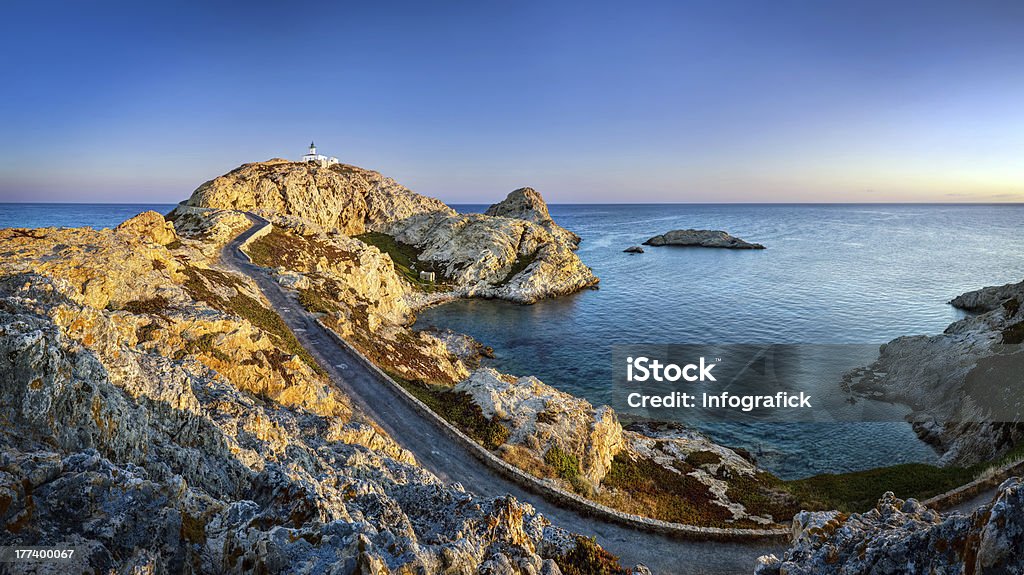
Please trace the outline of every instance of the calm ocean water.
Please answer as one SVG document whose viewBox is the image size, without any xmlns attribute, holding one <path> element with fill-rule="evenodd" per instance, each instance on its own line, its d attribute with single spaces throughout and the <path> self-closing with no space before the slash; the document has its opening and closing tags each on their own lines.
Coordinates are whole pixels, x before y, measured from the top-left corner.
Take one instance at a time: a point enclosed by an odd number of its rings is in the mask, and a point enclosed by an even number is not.
<svg viewBox="0 0 1024 575">
<path fill-rule="evenodd" d="M 578 254 L 601 279 L 600 289 L 524 307 L 497 301 L 460 301 L 423 311 L 417 326 L 445 327 L 470 334 L 496 349 L 495 367 L 512 373 L 536 375 L 549 384 L 597 403 L 607 402 L 611 373 L 611 347 L 619 343 L 882 343 L 904 334 L 937 334 L 962 314 L 945 303 L 963 291 L 1024 279 L 1024 206 L 874 205 L 552 205 L 552 217 L 584 238 Z M 701 427 L 718 441 L 754 451 L 762 465 L 788 478 L 828 471 L 849 471 L 909 461 L 934 462 L 935 452 L 917 440 L 907 423 L 801 423 L 758 425 L 721 424 Z M 0 204 L 0 227 L 111 227 L 147 209 L 167 214 L 173 204 Z M 623 254 L 622 249 L 663 231 L 687 227 L 725 230 L 769 247 L 763 252 L 651 247 L 642 255 Z M 481 211 L 487 206 L 455 206 L 462 212 Z"/>
<path fill-rule="evenodd" d="M 611 347 L 616 344 L 651 343 L 882 343 L 901 335 L 937 333 L 963 315 L 945 302 L 966 290 L 1024 280 L 1024 206 L 944 205 L 554 205 L 549 209 L 557 222 L 583 237 L 578 255 L 601 277 L 600 289 L 526 306 L 483 300 L 460 301 L 423 311 L 417 325 L 449 328 L 472 335 L 497 351 L 493 366 L 520 375 L 531 374 L 556 387 L 598 403 L 607 402 L 611 378 Z M 908 423 L 799 423 L 751 425 L 723 424 L 701 427 L 721 443 L 750 449 L 762 465 L 788 478 L 829 471 L 851 471 L 902 462 L 934 462 L 937 454 L 916 439 Z M 760 252 L 649 246 L 641 256 L 621 252 L 655 234 L 678 228 L 721 229 L 769 248 Z M 462 212 L 482 211 L 486 206 L 455 206 Z"/>
<path fill-rule="evenodd" d="M 98 229 L 115 227 L 123 221 L 144 211 L 151 210 L 166 214 L 174 208 L 175 204 L 66 204 L 44 203 L 0 203 L 0 228 L 23 227 L 27 228 L 42 227 L 92 227 Z"/>
</svg>

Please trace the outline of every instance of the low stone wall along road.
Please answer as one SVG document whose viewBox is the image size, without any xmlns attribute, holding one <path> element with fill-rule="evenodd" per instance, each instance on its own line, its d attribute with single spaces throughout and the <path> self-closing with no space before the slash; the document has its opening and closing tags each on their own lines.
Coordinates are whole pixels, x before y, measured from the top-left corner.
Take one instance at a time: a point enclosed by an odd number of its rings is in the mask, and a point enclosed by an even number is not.
<svg viewBox="0 0 1024 575">
<path fill-rule="evenodd" d="M 554 524 L 586 536 L 595 536 L 600 545 L 621 558 L 623 565 L 642 563 L 658 574 L 723 574 L 752 573 L 757 556 L 769 553 L 781 554 L 784 546 L 781 542 L 768 540 L 746 542 L 685 540 L 614 523 L 550 501 L 533 493 L 482 463 L 470 449 L 457 441 L 436 421 L 417 410 L 375 371 L 365 366 L 353 352 L 340 344 L 312 315 L 301 307 L 293 295 L 276 283 L 267 270 L 251 263 L 239 247 L 268 222 L 250 214 L 255 225 L 237 237 L 223 249 L 222 258 L 226 265 L 248 276 L 255 282 L 301 343 L 329 374 L 334 384 L 350 398 L 355 406 L 373 419 L 403 447 L 411 452 L 422 466 L 446 482 L 459 482 L 468 490 L 482 497 L 491 497 L 509 494 L 532 505 Z"/>
</svg>

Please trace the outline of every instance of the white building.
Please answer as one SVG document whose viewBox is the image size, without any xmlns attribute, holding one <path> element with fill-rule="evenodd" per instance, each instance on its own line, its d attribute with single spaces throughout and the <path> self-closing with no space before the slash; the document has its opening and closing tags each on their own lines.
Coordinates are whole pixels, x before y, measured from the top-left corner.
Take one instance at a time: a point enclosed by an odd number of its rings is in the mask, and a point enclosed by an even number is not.
<svg viewBox="0 0 1024 575">
<path fill-rule="evenodd" d="M 340 163 L 336 157 L 328 157 L 317 153 L 317 150 L 314 142 L 311 142 L 307 154 L 302 157 L 302 162 L 312 162 L 317 163 L 322 167 L 324 167 Z"/>
</svg>

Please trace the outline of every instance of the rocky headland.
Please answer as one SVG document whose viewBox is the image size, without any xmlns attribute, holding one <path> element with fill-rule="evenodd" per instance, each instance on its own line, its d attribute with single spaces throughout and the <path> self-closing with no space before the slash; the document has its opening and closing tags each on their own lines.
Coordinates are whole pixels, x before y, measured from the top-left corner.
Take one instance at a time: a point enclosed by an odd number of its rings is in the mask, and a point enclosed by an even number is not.
<svg viewBox="0 0 1024 575">
<path fill-rule="evenodd" d="M 420 195 L 376 172 L 342 164 L 327 167 L 281 160 L 249 164 L 201 185 L 171 216 L 173 221 L 195 219 L 197 212 L 208 209 L 252 212 L 300 232 L 356 236 L 388 253 L 403 273 L 415 280 L 414 285 L 426 282 L 451 297 L 475 297 L 498 298 L 524 303 L 567 294 L 598 284 L 598 279 L 574 252 L 580 238 L 554 223 L 539 193 L 529 187 L 512 191 L 505 200 L 488 208 L 485 214 L 459 214 L 438 200 Z M 423 280 L 419 272 L 433 273 L 434 280 Z M 437 301 L 438 297 L 420 299 L 425 304 Z"/>
<path fill-rule="evenodd" d="M 847 374 L 844 384 L 857 393 L 907 404 L 913 408 L 911 420 L 919 436 L 942 452 L 941 464 L 967 466 L 1002 456 L 1019 444 L 1024 437 L 1019 400 L 1024 394 L 1024 340 L 1024 282 L 996 287 L 989 287 L 963 294 L 952 300 L 952 305 L 970 311 L 971 315 L 949 325 L 941 335 L 900 337 L 882 346 L 878 360 L 871 365 Z"/>
<path fill-rule="evenodd" d="M 749 242 L 733 236 L 723 231 L 709 230 L 683 229 L 685 230 L 674 230 L 652 237 L 645 241 L 642 245 L 660 246 L 699 247 L 733 249 L 766 249 L 763 245 Z"/>
</svg>

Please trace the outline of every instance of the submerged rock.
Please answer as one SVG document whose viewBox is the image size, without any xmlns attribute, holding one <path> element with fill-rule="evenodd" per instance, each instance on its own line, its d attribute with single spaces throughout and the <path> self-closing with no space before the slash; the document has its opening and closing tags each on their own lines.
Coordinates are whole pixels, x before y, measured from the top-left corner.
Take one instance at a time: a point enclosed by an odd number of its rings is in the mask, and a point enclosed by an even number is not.
<svg viewBox="0 0 1024 575">
<path fill-rule="evenodd" d="M 644 253 L 644 249 L 642 247 L 638 246 L 632 246 L 627 248 L 622 252 L 629 253 Z"/>
<path fill-rule="evenodd" d="M 674 230 L 651 238 L 644 242 L 644 245 L 657 246 L 666 246 L 701 247 L 735 249 L 766 249 L 762 244 L 750 243 L 722 231 L 709 230 L 683 229 L 685 230 Z"/>
<path fill-rule="evenodd" d="M 885 494 L 874 509 L 866 513 L 847 515 L 836 512 L 801 512 L 793 521 L 794 541 L 781 559 L 774 556 L 761 556 L 755 568 L 757 575 L 820 575 L 841 574 L 904 575 L 947 573 L 1023 573 L 1024 568 L 1024 486 L 1020 478 L 1011 478 L 998 488 L 992 500 L 969 515 L 954 513 L 945 517 L 912 499 L 900 500 L 890 492 Z"/>
</svg>

